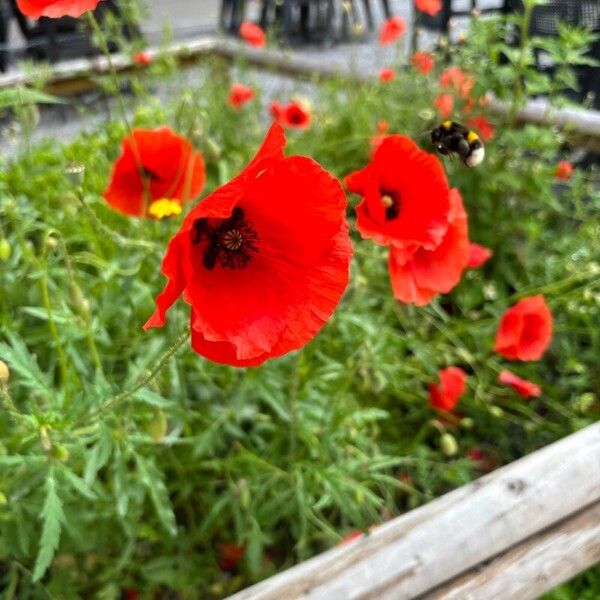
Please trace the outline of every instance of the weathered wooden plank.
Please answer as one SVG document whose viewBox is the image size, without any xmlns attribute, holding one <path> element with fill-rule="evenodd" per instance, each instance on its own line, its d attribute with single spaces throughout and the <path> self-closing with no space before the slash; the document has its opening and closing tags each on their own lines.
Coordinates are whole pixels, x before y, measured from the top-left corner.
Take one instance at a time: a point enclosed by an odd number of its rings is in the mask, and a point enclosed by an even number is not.
<svg viewBox="0 0 600 600">
<path fill-rule="evenodd" d="M 489 563 L 467 573 L 436 590 L 422 596 L 422 600 L 498 600 L 533 600 L 570 578 L 600 562 L 600 501 L 590 507 L 515 546 Z"/>
<path fill-rule="evenodd" d="M 500 469 L 431 503 L 378 527 L 372 534 L 346 546 L 338 547 L 233 596 L 230 600 L 289 600 L 298 599 L 323 600 L 374 600 L 415 598 L 427 592 L 600 500 L 600 422 Z"/>
</svg>

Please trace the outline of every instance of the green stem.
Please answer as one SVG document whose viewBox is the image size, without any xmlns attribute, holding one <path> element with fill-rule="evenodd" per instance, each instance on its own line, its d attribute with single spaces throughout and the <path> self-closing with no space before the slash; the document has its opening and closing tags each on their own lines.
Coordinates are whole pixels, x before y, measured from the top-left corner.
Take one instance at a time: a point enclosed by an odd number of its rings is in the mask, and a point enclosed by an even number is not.
<svg viewBox="0 0 600 600">
<path fill-rule="evenodd" d="M 514 92 L 509 121 L 514 126 L 516 123 L 518 112 L 523 103 L 525 92 L 523 82 L 526 76 L 527 66 L 527 58 L 529 39 L 529 32 L 533 10 L 535 5 L 534 0 L 525 0 L 523 16 L 519 29 L 520 42 L 519 45 L 519 61 L 518 59 L 516 78 L 514 84 Z"/>
<path fill-rule="evenodd" d="M 77 197 L 82 207 L 94 225 L 100 232 L 114 241 L 121 247 L 134 247 L 157 251 L 161 248 L 156 244 L 149 241 L 129 238 L 122 235 L 106 225 L 97 215 L 94 211 L 84 200 L 82 191 L 80 188 L 77 192 Z"/>
<path fill-rule="evenodd" d="M 293 368 L 288 399 L 288 404 L 290 415 L 290 461 L 292 468 L 296 460 L 298 435 L 297 433 L 298 417 L 297 403 L 300 381 L 301 352 L 298 352 L 294 359 L 294 363 Z"/>
<path fill-rule="evenodd" d="M 100 407 L 76 423 L 75 426 L 80 426 L 82 422 L 91 420 L 97 417 L 123 402 L 130 399 L 135 393 L 153 381 L 167 363 L 181 348 L 189 339 L 189 333 L 186 331 L 176 340 L 174 344 L 165 351 L 159 358 L 155 364 L 144 377 L 138 379 L 137 383 L 127 390 L 106 400 Z"/>
<path fill-rule="evenodd" d="M 10 394 L 7 387 L 4 385 L 0 385 L 0 397 L 2 404 L 3 408 L 12 416 L 15 421 L 22 422 L 28 422 L 28 419 L 22 414 L 19 411 L 16 407 Z"/>
</svg>

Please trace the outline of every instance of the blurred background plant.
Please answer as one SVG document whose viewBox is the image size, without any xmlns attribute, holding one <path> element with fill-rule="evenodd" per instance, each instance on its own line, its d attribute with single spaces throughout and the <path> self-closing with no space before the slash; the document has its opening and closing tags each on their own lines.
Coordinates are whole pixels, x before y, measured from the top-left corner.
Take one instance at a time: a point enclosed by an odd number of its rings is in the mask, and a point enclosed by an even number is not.
<svg viewBox="0 0 600 600">
<path fill-rule="evenodd" d="M 141 332 L 163 282 L 159 261 L 177 222 L 128 219 L 110 210 L 101 196 L 127 126 L 113 119 L 63 144 L 47 139 L 5 164 L 0 179 L 0 360 L 0 396 L 5 409 L 0 416 L 0 567 L 4 598 L 116 598 L 135 590 L 143 597 L 219 598 L 333 545 L 357 528 L 363 531 L 598 420 L 600 335 L 599 193 L 596 171 L 577 170 L 566 183 L 555 178 L 555 166 L 570 150 L 566 132 L 516 122 L 517 110 L 531 94 L 554 92 L 572 82 L 568 65 L 581 63 L 590 35 L 564 27 L 557 42 L 521 36 L 519 47 L 497 39 L 523 26 L 528 11 L 519 17 L 480 19 L 450 59 L 473 77 L 477 99 L 489 90 L 512 104 L 504 117 L 483 106 L 467 114 L 458 96 L 455 117 L 485 116 L 493 122 L 496 134 L 487 144 L 487 161 L 477 170 L 446 160 L 449 181 L 460 189 L 468 212 L 471 240 L 492 248 L 495 256 L 480 269 L 467 272 L 458 288 L 422 309 L 398 304 L 391 296 L 384 249 L 354 236 L 355 254 L 347 296 L 329 324 L 303 351 L 246 371 L 214 365 L 187 350 L 168 360 L 157 378 L 130 395 L 187 325 L 187 310 L 177 306 L 164 332 Z M 194 142 L 207 161 L 207 192 L 226 182 L 249 161 L 262 139 L 267 121 L 259 108 L 278 93 L 245 66 L 235 65 L 234 78 L 257 88 L 258 96 L 241 110 L 231 109 L 221 63 L 195 68 L 196 85 L 178 77 L 170 60 L 143 77 L 134 76 L 136 95 L 125 99 L 135 127 L 169 126 Z M 388 131 L 409 135 L 428 146 L 423 134 L 438 123 L 433 105 L 442 64 L 429 76 L 398 64 L 393 82 L 351 85 L 343 77 L 318 85 L 284 82 L 285 96 L 310 93 L 314 120 L 309 131 L 289 132 L 288 154 L 310 155 L 340 178 L 367 163 L 379 120 L 388 121 Z M 503 363 L 491 350 L 499 317 L 519 296 L 545 294 L 555 316 L 555 339 L 542 362 L 519 365 L 518 373 L 542 385 L 543 396 L 526 401 L 496 382 Z M 455 413 L 441 416 L 428 405 L 427 387 L 447 365 L 458 365 L 469 374 L 468 390 Z M 590 589 L 600 593 L 597 571 L 553 592 L 553 598 L 584 598 Z M 559 80 L 541 79 L 531 57 L 540 47 L 554 55 Z M 139 247 L 108 236 L 81 208 L 80 197 L 105 225 L 125 238 L 156 243 L 156 249 Z M 170 102 L 157 99 L 148 90 L 170 77 Z M 15 107 L 21 121 L 26 107 L 48 100 L 32 93 Z"/>
</svg>

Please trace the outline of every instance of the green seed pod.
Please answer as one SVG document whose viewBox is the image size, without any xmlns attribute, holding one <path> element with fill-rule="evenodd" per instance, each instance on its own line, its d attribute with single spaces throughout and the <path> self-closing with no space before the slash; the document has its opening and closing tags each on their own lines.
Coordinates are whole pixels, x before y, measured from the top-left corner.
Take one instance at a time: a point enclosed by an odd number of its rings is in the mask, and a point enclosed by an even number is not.
<svg viewBox="0 0 600 600">
<path fill-rule="evenodd" d="M 80 163 L 70 163 L 65 169 L 65 176 L 73 186 L 78 188 L 82 187 L 84 179 L 85 170 L 85 166 Z"/>
<path fill-rule="evenodd" d="M 442 451 L 446 456 L 451 457 L 456 455 L 458 451 L 458 444 L 455 438 L 450 433 L 444 433 L 440 438 L 440 447 Z"/>
<path fill-rule="evenodd" d="M 490 412 L 494 417 L 501 418 L 505 415 L 503 409 L 497 406 L 493 406 L 490 408 Z"/>
<path fill-rule="evenodd" d="M 0 241 L 0 261 L 4 262 L 8 261 L 11 255 L 11 248 L 10 244 L 7 239 L 3 238 Z"/>
<path fill-rule="evenodd" d="M 460 424 L 461 427 L 469 430 L 473 428 L 475 423 L 473 419 L 469 417 L 465 417 L 461 419 Z"/>
<path fill-rule="evenodd" d="M 63 462 L 67 461 L 69 457 L 69 452 L 65 446 L 59 445 L 53 445 L 50 451 L 50 456 L 54 459 L 58 461 Z"/>
</svg>

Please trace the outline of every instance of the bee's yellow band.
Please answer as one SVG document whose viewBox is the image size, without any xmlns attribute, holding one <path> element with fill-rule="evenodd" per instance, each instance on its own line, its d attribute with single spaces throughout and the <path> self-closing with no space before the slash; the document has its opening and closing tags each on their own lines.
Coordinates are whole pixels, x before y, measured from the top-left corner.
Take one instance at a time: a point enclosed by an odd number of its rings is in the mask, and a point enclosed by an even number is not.
<svg viewBox="0 0 600 600">
<path fill-rule="evenodd" d="M 451 120 L 447 120 L 442 123 L 442 127 L 448 130 L 450 130 L 452 126 L 452 122 Z"/>
<path fill-rule="evenodd" d="M 479 138 L 479 136 L 473 131 L 469 131 L 467 135 L 467 140 L 470 144 L 471 143 L 478 140 Z"/>
</svg>

